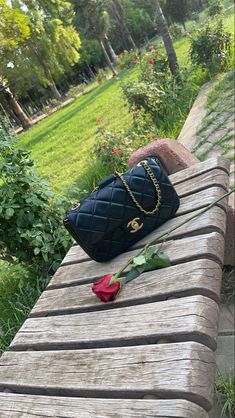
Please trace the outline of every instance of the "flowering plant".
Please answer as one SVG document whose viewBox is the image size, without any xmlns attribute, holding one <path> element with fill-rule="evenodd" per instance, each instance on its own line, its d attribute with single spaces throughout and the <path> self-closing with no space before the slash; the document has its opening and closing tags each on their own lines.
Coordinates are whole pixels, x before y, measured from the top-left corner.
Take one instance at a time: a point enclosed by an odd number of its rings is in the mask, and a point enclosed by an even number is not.
<svg viewBox="0 0 235 418">
<path fill-rule="evenodd" d="M 141 274 L 146 271 L 154 270 L 160 268 L 169 267 L 171 264 L 170 260 L 167 254 L 163 252 L 161 248 L 163 243 L 172 232 L 194 219 L 205 213 L 223 199 L 235 191 L 235 188 L 230 191 L 201 210 L 187 219 L 187 220 L 172 228 L 167 232 L 159 236 L 158 238 L 151 241 L 144 246 L 138 254 L 128 260 L 116 274 L 109 274 L 94 282 L 92 286 L 92 290 L 102 302 L 107 302 L 114 301 L 116 297 L 124 285 L 138 277 Z M 160 246 L 156 246 L 156 244 L 161 241 L 162 242 Z M 124 275 L 122 274 L 129 268 L 127 272 Z"/>
</svg>

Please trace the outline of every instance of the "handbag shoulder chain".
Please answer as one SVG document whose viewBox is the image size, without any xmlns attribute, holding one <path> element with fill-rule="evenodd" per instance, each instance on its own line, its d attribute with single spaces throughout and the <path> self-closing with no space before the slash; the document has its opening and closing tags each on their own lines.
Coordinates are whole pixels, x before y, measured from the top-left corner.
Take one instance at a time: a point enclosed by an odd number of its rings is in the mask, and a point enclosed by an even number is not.
<svg viewBox="0 0 235 418">
<path fill-rule="evenodd" d="M 120 173 L 116 171 L 115 174 L 119 177 L 130 196 L 133 201 L 140 211 L 144 213 L 146 215 L 152 215 L 158 211 L 160 207 L 161 201 L 161 191 L 158 180 L 157 180 L 149 166 L 146 161 L 142 161 L 138 164 L 143 167 L 149 176 L 153 184 L 156 191 L 157 198 L 157 202 L 155 207 L 152 211 L 148 211 L 143 208 L 137 200 L 134 195 L 129 186 L 124 178 L 124 176 Z"/>
</svg>

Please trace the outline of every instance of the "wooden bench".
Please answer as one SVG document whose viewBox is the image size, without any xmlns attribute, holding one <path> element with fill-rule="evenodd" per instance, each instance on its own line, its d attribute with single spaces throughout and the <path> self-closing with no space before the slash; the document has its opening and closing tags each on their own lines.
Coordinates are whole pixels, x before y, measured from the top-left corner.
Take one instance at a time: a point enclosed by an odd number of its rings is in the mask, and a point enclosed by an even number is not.
<svg viewBox="0 0 235 418">
<path fill-rule="evenodd" d="M 227 200 L 224 199 L 203 215 L 172 233 L 163 248 L 171 257 L 172 267 L 145 273 L 125 287 L 114 303 L 103 304 L 91 293 L 91 281 L 108 273 L 116 272 L 122 263 L 139 250 L 149 240 L 150 236 L 138 243 L 128 252 L 105 264 L 97 263 L 89 259 L 80 247 L 75 244 L 69 251 L 45 292 L 41 296 L 30 315 L 14 339 L 9 350 L 0 359 L 0 418 L 35 417 L 112 418 L 136 418 L 161 417 L 206 418 L 212 405 L 214 379 L 216 339 L 218 323 L 221 280 L 221 268 L 223 264 Z M 151 234 L 151 239 L 158 236 L 227 192 L 229 162 L 222 158 L 214 158 L 175 174 L 171 178 L 181 198 L 181 205 L 176 217 Z"/>
</svg>

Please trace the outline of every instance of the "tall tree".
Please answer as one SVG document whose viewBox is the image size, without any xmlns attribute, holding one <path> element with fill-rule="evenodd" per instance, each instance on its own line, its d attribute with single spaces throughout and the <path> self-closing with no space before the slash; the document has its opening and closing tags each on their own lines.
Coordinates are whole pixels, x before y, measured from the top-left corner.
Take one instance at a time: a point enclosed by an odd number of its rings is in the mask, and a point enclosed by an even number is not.
<svg viewBox="0 0 235 418">
<path fill-rule="evenodd" d="M 165 13 L 169 16 L 170 16 L 173 22 L 176 22 L 182 24 L 186 32 L 186 28 L 185 23 L 190 13 L 191 5 L 189 0 L 166 0 L 164 8 Z"/>
<path fill-rule="evenodd" d="M 120 0 L 111 0 L 109 4 L 109 12 L 112 17 L 115 21 L 120 30 L 120 31 L 124 36 L 126 38 L 128 45 L 129 43 L 129 48 L 127 49 L 136 49 L 136 45 L 131 34 L 126 22 L 126 18 L 124 9 Z"/>
<path fill-rule="evenodd" d="M 158 0 L 153 0 L 152 4 L 154 8 L 156 15 L 156 19 L 158 27 L 158 29 L 163 39 L 169 62 L 170 69 L 172 74 L 175 78 L 178 81 L 182 80 L 181 79 L 179 71 L 179 67 L 176 54 L 170 34 L 166 20 L 161 8 Z"/>
<path fill-rule="evenodd" d="M 91 39 L 95 39 L 99 41 L 108 65 L 114 74 L 117 74 L 105 46 L 105 38 L 107 42 L 110 25 L 109 17 L 106 8 L 106 1 L 100 0 L 71 0 L 76 14 L 76 25 L 78 29 L 86 38 Z"/>
<path fill-rule="evenodd" d="M 13 9 L 7 0 L 0 0 L 0 63 L 5 63 L 4 57 L 12 53 L 16 48 L 20 48 L 30 36 L 30 31 L 28 18 L 20 11 Z M 31 126 L 31 122 L 7 84 L 7 81 L 4 77 L 4 71 L 8 67 L 0 65 L 0 95 L 2 95 L 10 108 L 21 123 L 24 129 L 27 129 Z"/>
<path fill-rule="evenodd" d="M 73 23 L 74 13 L 72 9 L 71 4 L 64 0 L 54 0 L 52 3 L 45 0 L 21 0 L 20 4 L 24 6 L 25 13 L 30 17 L 30 23 L 31 35 L 25 47 L 21 52 L 22 58 L 30 61 L 32 70 L 36 73 L 39 80 L 45 87 L 49 87 L 53 95 L 57 100 L 62 98 L 57 88 L 55 80 L 76 63 L 79 59 L 79 49 L 81 45 L 80 38 L 78 34 L 73 27 Z"/>
</svg>

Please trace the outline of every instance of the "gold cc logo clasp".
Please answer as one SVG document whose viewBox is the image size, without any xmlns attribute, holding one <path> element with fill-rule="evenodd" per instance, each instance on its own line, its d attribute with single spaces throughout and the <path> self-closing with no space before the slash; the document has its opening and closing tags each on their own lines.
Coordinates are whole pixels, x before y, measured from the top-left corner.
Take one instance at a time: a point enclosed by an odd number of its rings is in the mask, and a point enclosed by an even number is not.
<svg viewBox="0 0 235 418">
<path fill-rule="evenodd" d="M 143 226 L 143 223 L 140 224 L 140 218 L 136 218 L 134 219 L 128 223 L 127 227 L 132 228 L 131 233 L 135 233 L 139 231 Z"/>
</svg>

